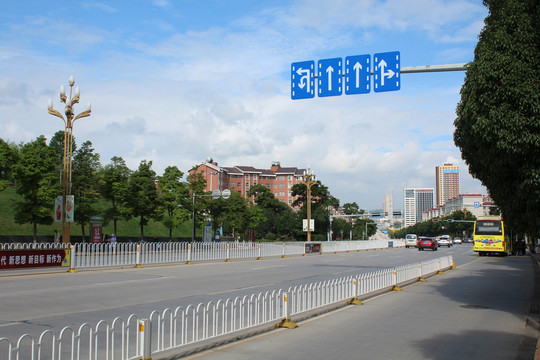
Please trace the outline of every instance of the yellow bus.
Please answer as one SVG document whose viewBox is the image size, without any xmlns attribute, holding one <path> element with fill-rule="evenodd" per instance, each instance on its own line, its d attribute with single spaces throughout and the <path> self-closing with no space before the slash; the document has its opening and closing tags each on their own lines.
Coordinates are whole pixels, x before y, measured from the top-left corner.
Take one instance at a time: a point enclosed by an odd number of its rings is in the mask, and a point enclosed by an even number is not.
<svg viewBox="0 0 540 360">
<path fill-rule="evenodd" d="M 495 216 L 491 216 L 487 217 L 478 217 L 474 225 L 473 240 L 474 246 L 473 250 L 479 254 L 479 256 L 484 256 L 493 253 L 498 253 L 504 256 L 508 255 L 508 252 L 511 247 L 509 238 L 506 236 L 504 223 L 501 217 Z"/>
</svg>

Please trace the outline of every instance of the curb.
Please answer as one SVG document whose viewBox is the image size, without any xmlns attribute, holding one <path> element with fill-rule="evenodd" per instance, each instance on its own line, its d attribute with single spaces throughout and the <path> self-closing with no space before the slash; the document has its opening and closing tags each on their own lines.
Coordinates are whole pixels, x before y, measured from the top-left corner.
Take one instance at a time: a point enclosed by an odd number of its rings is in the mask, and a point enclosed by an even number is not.
<svg viewBox="0 0 540 360">
<path fill-rule="evenodd" d="M 538 340 L 536 346 L 535 357 L 534 355 L 534 360 L 540 360 L 540 335 L 539 333 Z M 538 254 L 530 254 L 530 255 L 536 262 L 540 269 L 540 255 Z"/>
</svg>

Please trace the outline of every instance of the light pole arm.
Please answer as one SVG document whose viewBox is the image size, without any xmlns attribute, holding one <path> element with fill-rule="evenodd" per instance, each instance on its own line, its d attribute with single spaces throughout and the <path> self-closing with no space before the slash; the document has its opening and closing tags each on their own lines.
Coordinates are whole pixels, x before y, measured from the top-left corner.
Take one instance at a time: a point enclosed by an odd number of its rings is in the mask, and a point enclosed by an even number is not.
<svg viewBox="0 0 540 360">
<path fill-rule="evenodd" d="M 52 115 L 56 116 L 60 118 L 65 122 L 66 122 L 66 121 L 62 114 L 56 110 L 51 108 L 52 109 L 48 109 L 48 113 Z"/>
<path fill-rule="evenodd" d="M 87 117 L 91 115 L 91 110 L 87 110 L 77 115 L 73 120 L 74 123 L 77 119 Z"/>
</svg>

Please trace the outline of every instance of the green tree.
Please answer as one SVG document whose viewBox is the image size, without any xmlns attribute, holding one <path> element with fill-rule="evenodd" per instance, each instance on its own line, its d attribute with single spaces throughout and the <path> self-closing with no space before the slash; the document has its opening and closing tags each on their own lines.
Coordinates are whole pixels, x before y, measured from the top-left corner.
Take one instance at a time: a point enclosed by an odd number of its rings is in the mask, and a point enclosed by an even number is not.
<svg viewBox="0 0 540 360">
<path fill-rule="evenodd" d="M 475 49 L 474 60 L 468 67 L 455 122 L 454 142 L 461 149 L 462 157 L 468 164 L 470 173 L 484 184 L 510 226 L 516 230 L 540 237 L 540 141 L 540 2 L 536 0 L 485 0 L 489 13 Z"/>
<path fill-rule="evenodd" d="M 250 201 L 244 198 L 238 191 L 232 191 L 230 197 L 226 201 L 226 209 L 223 215 L 224 226 L 229 229 L 235 239 L 246 232 L 251 226 L 255 225 L 258 214 L 253 214 L 248 207 Z"/>
<path fill-rule="evenodd" d="M 317 181 L 311 188 L 312 203 L 311 208 L 312 218 L 315 222 L 315 233 L 322 234 L 326 234 L 328 231 L 330 226 L 328 206 L 331 206 L 335 208 L 339 208 L 339 201 L 330 195 L 327 187 Z M 300 221 L 296 228 L 298 229 L 296 234 L 299 238 L 305 236 L 302 232 L 301 219 L 307 219 L 307 186 L 303 183 L 293 185 L 292 190 L 292 196 L 299 196 L 293 203 L 293 206 L 301 206 L 299 213 L 301 216 Z"/>
<path fill-rule="evenodd" d="M 75 196 L 75 213 L 74 218 L 76 223 L 81 226 L 82 239 L 85 240 L 85 227 L 90 223 L 90 219 L 97 214 L 97 200 L 100 196 L 99 191 L 99 181 L 100 159 L 99 154 L 95 154 L 90 141 L 86 141 L 82 145 L 76 152 L 73 159 L 72 174 L 72 192 Z"/>
<path fill-rule="evenodd" d="M 139 218 L 140 232 L 140 239 L 144 240 L 144 227 L 150 219 L 159 220 L 162 216 L 160 204 L 156 187 L 156 173 L 151 169 L 152 161 L 142 160 L 138 169 L 132 174 L 128 184 L 128 197 L 126 203 L 127 208 L 131 216 Z"/>
<path fill-rule="evenodd" d="M 163 176 L 159 177 L 159 191 L 160 201 L 165 209 L 166 215 L 162 220 L 163 224 L 169 229 L 169 240 L 172 240 L 172 233 L 174 228 L 189 219 L 190 210 L 189 209 L 190 205 L 189 186 L 184 182 L 182 182 L 183 173 L 175 166 L 170 166 L 165 169 Z"/>
<path fill-rule="evenodd" d="M 196 229 L 202 226 L 204 219 L 203 213 L 207 211 L 208 205 L 208 201 L 203 197 L 196 198 L 192 195 L 209 195 L 210 193 L 204 191 L 206 186 L 206 181 L 204 178 L 202 173 L 197 171 L 196 165 L 188 176 L 188 180 L 190 195 L 192 202 L 189 209 L 196 217 L 191 221 L 195 223 L 191 225 Z"/>
<path fill-rule="evenodd" d="M 339 239 L 343 240 L 349 236 L 349 233 L 352 228 L 351 224 L 346 220 L 343 218 L 334 218 L 331 225 L 333 235 L 334 234 L 335 239 L 339 238 Z"/>
<path fill-rule="evenodd" d="M 111 221 L 113 221 L 113 230 L 116 235 L 117 233 L 117 224 L 119 220 L 128 217 L 127 211 L 125 205 L 128 195 L 128 181 L 132 172 L 126 165 L 125 161 L 120 157 L 113 157 L 110 164 L 107 164 L 100 172 L 100 193 L 105 199 L 111 202 L 111 206 L 104 211 L 104 223 L 105 225 Z"/>
<path fill-rule="evenodd" d="M 342 210 L 344 214 L 348 215 L 363 214 L 365 210 L 361 210 L 356 202 L 352 202 L 354 203 L 346 203 L 342 206 Z"/>
<path fill-rule="evenodd" d="M 284 203 L 275 198 L 274 194 L 266 187 L 260 184 L 258 184 L 251 187 L 248 193 L 248 197 L 253 196 L 256 207 L 260 208 L 262 217 L 256 228 L 256 231 L 261 237 L 268 233 L 273 233 L 279 236 L 290 236 L 292 233 L 286 224 L 294 227 L 294 225 L 289 223 L 292 218 L 291 214 L 293 213 L 292 209 Z"/>
<path fill-rule="evenodd" d="M 13 169 L 17 161 L 18 155 L 17 146 L 9 144 L 0 138 L 0 191 L 4 190 L 13 180 Z"/>
<path fill-rule="evenodd" d="M 22 201 L 15 203 L 14 221 L 18 224 L 24 224 L 29 223 L 33 224 L 33 239 L 36 240 L 37 236 L 37 225 L 51 225 L 53 222 L 53 208 L 55 196 L 60 192 L 60 188 L 56 186 L 52 185 L 55 175 L 55 167 L 56 161 L 52 149 L 46 144 L 46 140 L 44 136 L 40 136 L 35 141 L 25 144 L 21 147 L 20 156 L 18 161 L 13 168 L 14 172 L 14 176 L 17 181 L 18 185 L 16 192 L 22 197 Z"/>
</svg>

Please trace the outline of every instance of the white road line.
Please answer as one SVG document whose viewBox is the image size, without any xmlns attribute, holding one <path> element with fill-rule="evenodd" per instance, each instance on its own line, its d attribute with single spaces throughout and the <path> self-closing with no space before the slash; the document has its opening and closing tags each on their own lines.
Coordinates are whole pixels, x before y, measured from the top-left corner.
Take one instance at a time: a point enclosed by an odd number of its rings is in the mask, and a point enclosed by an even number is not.
<svg viewBox="0 0 540 360">
<path fill-rule="evenodd" d="M 232 292 L 237 291 L 245 290 L 262 287 L 267 286 L 273 286 L 276 284 L 274 283 L 266 283 L 268 284 L 263 284 L 257 285 L 241 288 L 232 289 L 226 290 L 221 291 L 212 293 L 207 293 L 207 295 L 215 295 L 219 294 Z"/>
<path fill-rule="evenodd" d="M 139 279 L 128 280 L 122 281 L 106 282 L 93 284 L 92 286 L 101 286 L 110 285 L 123 284 L 137 282 L 141 282 L 152 281 L 168 279 L 172 278 L 174 277 L 157 277 L 159 278 Z"/>
<path fill-rule="evenodd" d="M 275 268 L 284 267 L 287 265 L 277 265 L 273 266 L 269 266 L 257 267 L 251 269 L 253 270 L 257 270 L 266 269 Z"/>
<path fill-rule="evenodd" d="M 13 325 L 19 325 L 24 323 L 21 322 L 10 322 L 12 323 L 0 324 L 0 327 L 5 327 Z"/>
</svg>

